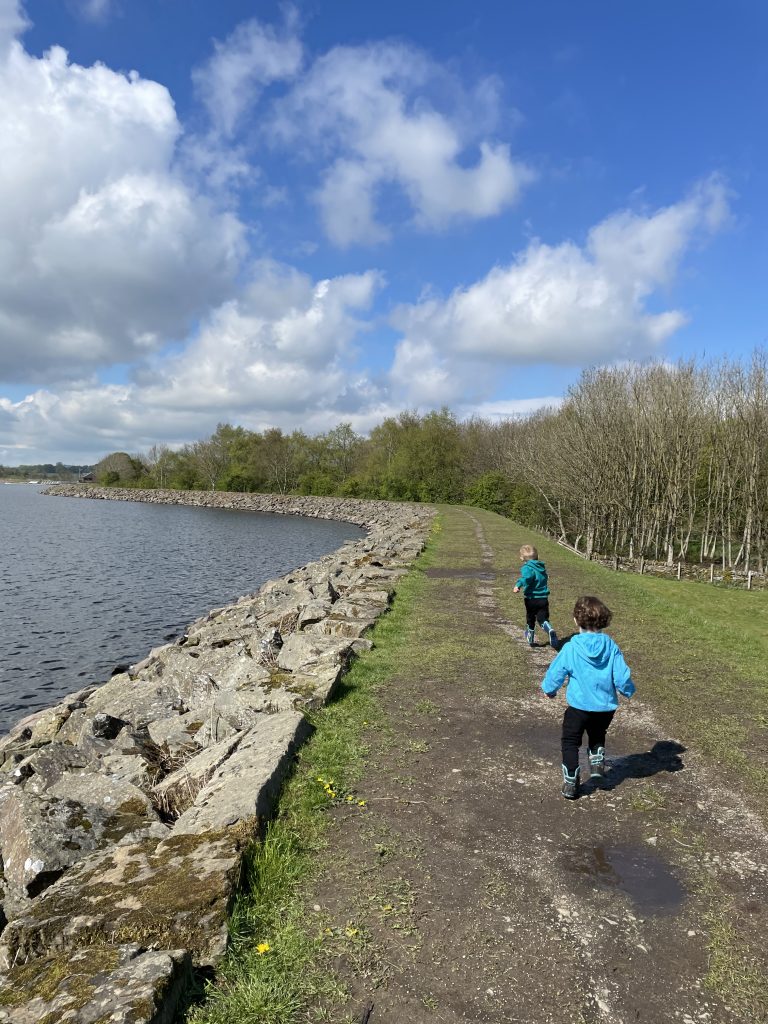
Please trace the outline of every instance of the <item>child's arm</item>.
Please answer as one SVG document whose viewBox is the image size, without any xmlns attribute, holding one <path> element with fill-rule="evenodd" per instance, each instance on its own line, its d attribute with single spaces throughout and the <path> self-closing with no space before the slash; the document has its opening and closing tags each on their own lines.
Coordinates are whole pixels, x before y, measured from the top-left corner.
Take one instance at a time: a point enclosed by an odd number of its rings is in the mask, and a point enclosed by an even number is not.
<svg viewBox="0 0 768 1024">
<path fill-rule="evenodd" d="M 567 645 L 555 658 L 551 663 L 543 680 L 541 686 L 542 690 L 548 697 L 553 698 L 569 676 L 571 668 L 567 657 Z"/>
<path fill-rule="evenodd" d="M 628 699 L 636 692 L 636 688 L 632 680 L 630 670 L 625 661 L 621 651 L 618 651 L 613 663 L 613 680 L 615 689 Z"/>
<path fill-rule="evenodd" d="M 524 588 L 526 580 L 526 575 L 531 575 L 526 573 L 526 569 L 529 563 L 525 562 L 522 567 L 520 575 L 516 582 L 514 586 L 513 591 L 515 593 L 519 592 L 520 589 Z"/>
</svg>

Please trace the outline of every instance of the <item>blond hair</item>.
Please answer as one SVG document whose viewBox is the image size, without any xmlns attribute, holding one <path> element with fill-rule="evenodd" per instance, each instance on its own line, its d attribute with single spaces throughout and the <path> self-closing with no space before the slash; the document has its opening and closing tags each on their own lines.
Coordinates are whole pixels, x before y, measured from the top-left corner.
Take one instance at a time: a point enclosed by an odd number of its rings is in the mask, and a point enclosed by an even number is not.
<svg viewBox="0 0 768 1024">
<path fill-rule="evenodd" d="M 520 547 L 519 553 L 521 558 L 526 560 L 531 559 L 538 559 L 538 553 L 536 547 L 529 544 L 526 544 Z"/>
</svg>

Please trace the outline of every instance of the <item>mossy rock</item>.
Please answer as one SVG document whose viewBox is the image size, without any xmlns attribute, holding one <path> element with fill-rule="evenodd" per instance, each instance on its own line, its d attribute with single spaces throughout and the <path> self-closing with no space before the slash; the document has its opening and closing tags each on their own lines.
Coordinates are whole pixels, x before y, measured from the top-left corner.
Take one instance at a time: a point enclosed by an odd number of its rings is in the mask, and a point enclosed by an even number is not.
<svg viewBox="0 0 768 1024">
<path fill-rule="evenodd" d="M 43 957 L 13 968 L 0 981 L 0 1005 L 14 1024 L 58 1024 L 65 1021 L 69 1024 L 147 1024 L 171 1020 L 190 977 L 190 958 L 184 951 L 164 952 L 160 951 L 144 952 L 137 945 L 119 946 L 98 944 L 76 951 Z"/>
<path fill-rule="evenodd" d="M 99 941 L 116 944 L 136 943 L 143 947 L 189 949 L 201 963 L 215 962 L 226 946 L 228 910 L 240 877 L 240 840 L 236 835 L 209 833 L 201 835 L 175 835 L 159 842 L 152 838 L 87 857 L 36 899 L 28 914 L 11 922 L 2 936 L 2 945 L 10 963 L 56 951 L 71 951 Z"/>
</svg>

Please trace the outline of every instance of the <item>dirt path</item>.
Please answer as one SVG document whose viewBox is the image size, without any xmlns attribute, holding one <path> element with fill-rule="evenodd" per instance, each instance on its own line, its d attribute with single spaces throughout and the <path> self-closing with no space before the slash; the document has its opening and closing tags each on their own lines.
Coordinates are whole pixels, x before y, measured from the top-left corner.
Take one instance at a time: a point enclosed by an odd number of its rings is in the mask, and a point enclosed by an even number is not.
<svg viewBox="0 0 768 1024">
<path fill-rule="evenodd" d="M 520 623 L 507 621 L 500 610 L 499 589 L 512 587 L 484 533 L 483 515 L 456 510 L 445 518 L 450 554 L 442 560 L 439 545 L 426 589 L 411 670 L 381 691 L 390 728 L 369 734 L 370 764 L 358 790 L 367 803 L 367 814 L 338 812 L 330 846 L 334 857 L 309 902 L 336 940 L 333 965 L 353 996 L 345 1006 L 316 1008 L 315 1019 L 393 1024 L 404 1022 L 523 1022 L 537 1024 L 628 1024 L 632 1022 L 756 1022 L 768 1020 L 761 978 L 768 889 L 765 834 L 758 820 L 733 793 L 719 790 L 713 769 L 663 730 L 641 698 L 620 709 L 608 738 L 609 782 L 602 792 L 585 785 L 583 797 L 574 803 L 559 797 L 559 726 L 565 700 L 547 701 L 538 686 L 553 653 L 549 647 L 527 648 Z"/>
</svg>

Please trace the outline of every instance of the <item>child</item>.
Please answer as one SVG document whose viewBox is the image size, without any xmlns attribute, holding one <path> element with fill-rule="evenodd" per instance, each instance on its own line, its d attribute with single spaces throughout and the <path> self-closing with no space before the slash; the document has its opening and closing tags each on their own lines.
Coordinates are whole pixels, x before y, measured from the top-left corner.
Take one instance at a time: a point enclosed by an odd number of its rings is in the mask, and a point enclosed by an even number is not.
<svg viewBox="0 0 768 1024">
<path fill-rule="evenodd" d="M 523 563 L 520 576 L 514 587 L 514 593 L 523 590 L 527 624 L 525 636 L 530 647 L 534 645 L 535 626 L 537 622 L 547 633 L 552 647 L 557 647 L 558 637 L 549 622 L 549 606 L 548 599 L 549 593 L 547 572 L 544 563 L 538 560 L 537 548 L 527 544 L 521 547 L 519 554 Z"/>
<path fill-rule="evenodd" d="M 562 761 L 563 780 L 562 795 L 568 799 L 576 799 L 579 787 L 579 752 L 585 730 L 587 734 L 591 779 L 601 782 L 605 776 L 605 744 L 606 734 L 618 705 L 617 691 L 629 698 L 636 692 L 629 669 L 617 644 L 608 636 L 600 633 L 611 621 L 612 613 L 597 597 L 583 596 L 575 604 L 573 618 L 580 631 L 562 649 L 551 664 L 542 682 L 542 690 L 552 699 L 568 677 L 567 705 L 562 724 Z"/>
</svg>

